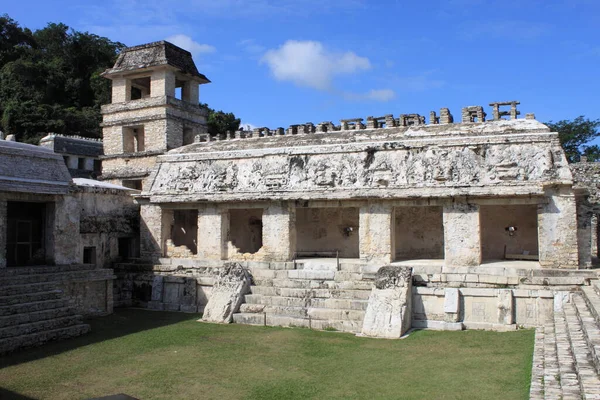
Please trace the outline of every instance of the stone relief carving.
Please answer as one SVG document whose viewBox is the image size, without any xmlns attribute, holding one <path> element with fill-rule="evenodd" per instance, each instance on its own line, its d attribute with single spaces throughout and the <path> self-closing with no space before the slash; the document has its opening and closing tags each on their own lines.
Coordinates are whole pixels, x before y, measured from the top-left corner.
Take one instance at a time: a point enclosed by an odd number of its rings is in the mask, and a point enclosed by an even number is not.
<svg viewBox="0 0 600 400">
<path fill-rule="evenodd" d="M 510 144 L 504 145 L 485 145 L 452 147 L 402 148 L 389 151 L 369 149 L 363 152 L 304 155 L 273 155 L 254 158 L 244 158 L 232 160 L 208 160 L 161 164 L 153 188 L 153 193 L 194 193 L 321 190 L 329 188 L 387 188 L 485 185 L 509 182 L 535 181 L 553 179 L 557 174 L 550 145 L 541 152 L 539 146 Z"/>
</svg>

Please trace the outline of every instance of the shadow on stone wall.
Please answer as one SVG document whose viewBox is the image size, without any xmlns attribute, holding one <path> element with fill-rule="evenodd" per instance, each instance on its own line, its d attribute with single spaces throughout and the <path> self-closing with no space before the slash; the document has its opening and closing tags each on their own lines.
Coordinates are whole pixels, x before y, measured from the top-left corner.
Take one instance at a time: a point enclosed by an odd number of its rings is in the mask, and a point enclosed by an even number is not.
<svg viewBox="0 0 600 400">
<path fill-rule="evenodd" d="M 198 320 L 201 314 L 189 313 L 179 313 L 150 311 L 130 308 L 116 310 L 111 316 L 91 318 L 85 321 L 91 325 L 92 329 L 89 334 L 61 341 L 49 343 L 40 347 L 19 351 L 15 353 L 0 357 L 0 369 L 6 367 L 36 360 L 56 355 L 85 346 L 140 332 L 178 323 L 192 319 Z M 0 399 L 5 399 L 1 387 L 0 389 Z M 17 399 L 27 397 L 13 397 Z"/>
</svg>

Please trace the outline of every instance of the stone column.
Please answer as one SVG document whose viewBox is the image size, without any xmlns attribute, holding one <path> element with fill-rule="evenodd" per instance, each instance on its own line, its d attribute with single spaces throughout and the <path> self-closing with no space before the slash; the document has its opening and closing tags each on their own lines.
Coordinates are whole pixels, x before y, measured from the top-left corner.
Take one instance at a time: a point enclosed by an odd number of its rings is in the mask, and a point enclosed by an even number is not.
<svg viewBox="0 0 600 400">
<path fill-rule="evenodd" d="M 141 258 L 150 261 L 155 261 L 164 256 L 165 242 L 169 238 L 170 233 L 172 214 L 172 210 L 163 210 L 160 205 L 146 203 L 140 205 L 140 254 Z"/>
<path fill-rule="evenodd" d="M 538 209 L 538 234 L 539 262 L 543 267 L 554 268 L 577 268 L 578 262 L 577 219 L 576 204 L 574 195 L 570 186 L 556 186 L 546 190 L 546 195 L 549 203 L 540 205 Z"/>
<path fill-rule="evenodd" d="M 577 237 L 579 258 L 578 263 L 579 267 L 585 269 L 591 268 L 592 264 L 592 216 L 584 206 L 579 206 L 577 214 Z"/>
<path fill-rule="evenodd" d="M 593 214 L 591 220 L 591 257 L 593 258 L 597 258 L 598 256 L 598 214 Z"/>
<path fill-rule="evenodd" d="M 359 214 L 359 236 L 360 258 L 370 263 L 389 264 L 395 258 L 394 221 L 394 208 L 390 205 L 379 203 L 371 203 L 360 207 Z"/>
<path fill-rule="evenodd" d="M 52 231 L 53 241 L 53 260 L 55 264 L 60 265 L 82 263 L 82 249 L 79 230 L 80 230 L 80 218 L 81 210 L 80 203 L 77 197 L 68 195 L 57 198 L 54 208 L 54 222 Z"/>
<path fill-rule="evenodd" d="M 471 204 L 464 202 L 456 202 L 444 206 L 443 213 L 445 254 L 445 266 L 476 266 L 481 264 L 480 217 L 479 212 L 481 208 L 477 205 Z"/>
<path fill-rule="evenodd" d="M 280 203 L 272 203 L 264 210 L 263 217 L 263 249 L 268 259 L 264 261 L 292 261 L 296 250 L 296 215 L 295 208 L 286 202 Z"/>
<path fill-rule="evenodd" d="M 112 79 L 112 103 L 119 103 L 126 102 L 131 100 L 131 80 L 124 78 Z"/>
<path fill-rule="evenodd" d="M 7 201 L 3 199 L 0 199 L 0 269 L 6 267 L 7 262 L 6 258 L 7 246 Z"/>
<path fill-rule="evenodd" d="M 198 258 L 209 260 L 222 260 L 227 259 L 227 245 L 229 225 L 229 214 L 227 209 L 220 209 L 213 205 L 198 209 L 198 238 L 197 242 L 198 250 Z"/>
</svg>

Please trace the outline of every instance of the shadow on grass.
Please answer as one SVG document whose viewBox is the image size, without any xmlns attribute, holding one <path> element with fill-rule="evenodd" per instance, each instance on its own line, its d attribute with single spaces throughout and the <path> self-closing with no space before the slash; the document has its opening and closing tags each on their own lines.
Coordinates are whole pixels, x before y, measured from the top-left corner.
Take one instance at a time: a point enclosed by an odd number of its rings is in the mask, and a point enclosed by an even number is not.
<svg viewBox="0 0 600 400">
<path fill-rule="evenodd" d="M 36 399 L 16 393 L 0 387 L 0 399 L 5 400 L 36 400 Z"/>
<path fill-rule="evenodd" d="M 153 329 L 186 321 L 200 318 L 201 314 L 152 311 L 142 309 L 129 308 L 125 309 L 116 309 L 112 315 L 87 319 L 85 323 L 90 324 L 92 329 L 90 333 L 71 339 L 48 343 L 39 347 L 23 350 L 0 357 L 0 368 L 16 365 L 60 354 L 77 348 L 147 330 Z M 4 399 L 3 391 L 0 387 L 0 399 Z"/>
</svg>

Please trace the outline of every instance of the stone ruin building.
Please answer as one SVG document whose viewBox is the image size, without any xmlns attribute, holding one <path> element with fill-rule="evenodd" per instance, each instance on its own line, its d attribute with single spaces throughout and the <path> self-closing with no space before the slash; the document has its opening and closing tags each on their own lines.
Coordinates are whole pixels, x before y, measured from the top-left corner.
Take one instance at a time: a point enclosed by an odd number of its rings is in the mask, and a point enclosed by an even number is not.
<svg viewBox="0 0 600 400">
<path fill-rule="evenodd" d="M 189 53 L 165 41 L 124 49 L 114 67 L 102 75 L 112 81 L 112 103 L 102 107 L 104 154 L 101 181 L 87 186 L 71 181 L 59 156 L 31 146 L 0 141 L 0 164 L 26 163 L 36 170 L 51 159 L 60 175 L 25 180 L 31 170 L 9 179 L 0 173 L 0 263 L 4 294 L 0 293 L 0 351 L 18 347 L 17 334 L 3 336 L 2 322 L 21 315 L 11 299 L 25 276 L 60 275 L 56 282 L 72 282 L 72 274 L 101 274 L 92 280 L 105 292 L 87 286 L 84 294 L 70 283 L 74 297 L 102 303 L 101 312 L 111 312 L 113 305 L 187 312 L 203 312 L 205 321 L 339 330 L 374 337 L 398 338 L 412 328 L 452 330 L 471 329 L 512 330 L 522 327 L 537 327 L 531 398 L 560 394 L 594 395 L 600 369 L 600 286 L 595 265 L 598 255 L 600 164 L 590 163 L 568 164 L 557 134 L 528 114 L 521 119 L 517 101 L 491 103 L 491 119 L 482 106 L 468 106 L 455 118 L 448 108 L 429 113 L 429 119 L 415 113 L 321 122 L 207 135 L 205 111 L 198 106 L 198 86 L 210 81 L 197 70 Z M 20 221 L 20 209 L 38 210 L 31 223 L 47 227 L 29 242 L 31 255 L 45 239 L 43 263 L 56 266 L 18 268 L 11 249 L 15 218 Z M 566 334 L 571 346 L 557 354 L 556 341 Z M 14 145 L 19 147 L 18 157 L 35 158 L 35 162 L 12 160 Z M 20 324 L 3 322 L 17 333 Z M 86 316 L 86 307 L 71 307 Z"/>
</svg>

